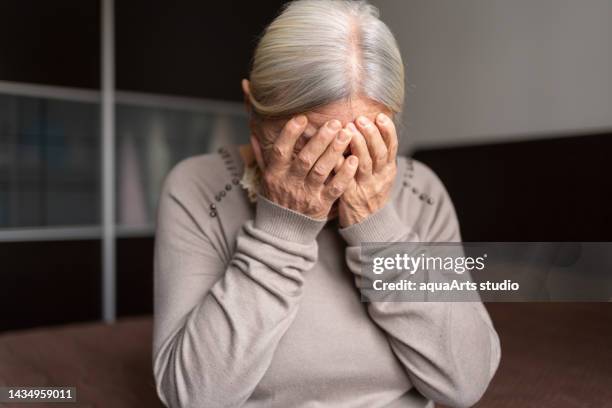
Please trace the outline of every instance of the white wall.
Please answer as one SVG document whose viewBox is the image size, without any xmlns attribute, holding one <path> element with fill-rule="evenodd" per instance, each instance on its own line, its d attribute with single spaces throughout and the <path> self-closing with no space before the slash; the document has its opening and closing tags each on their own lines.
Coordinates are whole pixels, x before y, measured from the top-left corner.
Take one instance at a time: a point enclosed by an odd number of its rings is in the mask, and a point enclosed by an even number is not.
<svg viewBox="0 0 612 408">
<path fill-rule="evenodd" d="M 612 128 L 612 0 L 371 0 L 380 8 L 382 18 L 390 27 L 399 42 L 406 68 L 407 90 L 404 137 L 410 146 L 461 144 L 467 142 L 555 136 L 561 134 L 573 134 Z"/>
</svg>

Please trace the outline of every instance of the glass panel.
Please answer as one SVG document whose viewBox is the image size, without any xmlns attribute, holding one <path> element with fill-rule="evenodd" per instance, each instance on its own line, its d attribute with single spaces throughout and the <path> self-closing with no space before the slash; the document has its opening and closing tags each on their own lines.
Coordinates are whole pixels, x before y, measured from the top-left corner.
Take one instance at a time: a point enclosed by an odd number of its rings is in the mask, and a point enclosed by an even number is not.
<svg viewBox="0 0 612 408">
<path fill-rule="evenodd" d="M 68 226 L 98 224 L 100 219 L 100 175 L 99 108 L 97 103 L 77 102 L 0 94 L 0 228 L 13 227 Z"/>
<path fill-rule="evenodd" d="M 176 109 L 118 104 L 117 108 L 116 121 L 117 209 L 117 220 L 120 225 L 140 227 L 151 226 L 154 221 L 157 202 L 165 176 L 176 163 L 187 157 L 212 151 L 221 145 L 236 143 L 246 143 L 248 139 L 247 119 L 245 115 L 235 114 L 215 114 Z"/>
</svg>

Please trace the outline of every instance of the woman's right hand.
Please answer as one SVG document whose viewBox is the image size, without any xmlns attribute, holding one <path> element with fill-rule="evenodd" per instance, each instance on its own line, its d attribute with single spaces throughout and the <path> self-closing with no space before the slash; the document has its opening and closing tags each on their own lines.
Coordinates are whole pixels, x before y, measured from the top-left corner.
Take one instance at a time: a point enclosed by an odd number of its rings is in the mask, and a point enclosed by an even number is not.
<svg viewBox="0 0 612 408">
<path fill-rule="evenodd" d="M 326 183 L 327 178 L 341 158 L 351 139 L 351 134 L 342 130 L 341 123 L 336 119 L 326 122 L 298 153 L 294 155 L 294 146 L 306 128 L 308 121 L 305 115 L 298 115 L 287 122 L 273 145 L 269 160 L 263 172 L 262 193 L 267 199 L 279 205 L 315 219 L 323 219 L 327 217 L 333 204 L 343 193 L 354 178 L 358 165 L 357 156 L 351 156 L 346 159 L 333 177 Z"/>
</svg>

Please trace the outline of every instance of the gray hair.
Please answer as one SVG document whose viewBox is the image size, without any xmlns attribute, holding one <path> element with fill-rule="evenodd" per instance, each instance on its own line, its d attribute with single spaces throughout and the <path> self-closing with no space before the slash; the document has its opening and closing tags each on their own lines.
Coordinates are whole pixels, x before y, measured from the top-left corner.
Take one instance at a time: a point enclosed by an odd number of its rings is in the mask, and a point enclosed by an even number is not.
<svg viewBox="0 0 612 408">
<path fill-rule="evenodd" d="M 335 0 L 296 0 L 286 4 L 281 12 L 264 31 L 255 50 L 250 75 L 250 101 L 256 114 L 271 117 L 286 116 L 308 111 L 326 104 L 359 95 L 365 96 L 385 106 L 396 114 L 402 111 L 404 97 L 404 69 L 400 53 L 394 37 L 389 29 L 379 18 L 379 10 L 365 1 Z"/>
</svg>

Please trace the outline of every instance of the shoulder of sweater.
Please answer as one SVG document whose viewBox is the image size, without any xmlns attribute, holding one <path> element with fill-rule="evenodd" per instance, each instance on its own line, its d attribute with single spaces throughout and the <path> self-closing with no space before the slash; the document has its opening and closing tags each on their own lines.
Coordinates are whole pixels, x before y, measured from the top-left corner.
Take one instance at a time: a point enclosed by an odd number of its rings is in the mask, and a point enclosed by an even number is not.
<svg viewBox="0 0 612 408">
<path fill-rule="evenodd" d="M 201 194 L 208 187 L 212 187 L 212 175 L 217 174 L 221 171 L 223 171 L 222 162 L 217 154 L 213 153 L 209 153 L 190 157 L 182 160 L 175 165 L 166 176 L 164 183 L 163 193 L 172 195 L 176 198 L 180 198 L 197 193 Z"/>
<path fill-rule="evenodd" d="M 243 169 L 237 150 L 234 146 L 221 147 L 217 152 L 189 157 L 176 164 L 166 177 L 162 191 L 162 199 L 169 198 L 179 203 L 184 209 L 201 222 L 208 220 L 215 220 L 220 222 L 222 217 L 226 222 L 229 215 L 244 210 L 248 210 L 248 202 L 245 192 L 240 185 L 239 177 Z M 214 221 L 214 225 L 220 224 Z M 205 224 L 211 226 L 209 222 Z"/>
<path fill-rule="evenodd" d="M 461 240 L 458 221 L 453 203 L 443 183 L 433 170 L 426 165 L 414 159 L 401 157 L 398 164 L 398 187 L 394 202 L 402 219 L 410 224 L 423 240 L 435 242 L 457 242 Z"/>
<path fill-rule="evenodd" d="M 189 238 L 189 242 L 209 245 L 221 259 L 228 260 L 231 253 L 230 248 L 234 243 L 233 238 L 237 230 L 234 224 L 240 224 L 244 217 L 246 202 L 245 194 L 239 185 L 238 174 L 240 166 L 236 161 L 235 151 L 224 148 L 216 152 L 189 157 L 176 164 L 165 177 L 158 206 L 158 224 L 174 230 L 174 234 L 183 234 Z M 201 246 L 196 250 L 203 250 Z"/>
<path fill-rule="evenodd" d="M 400 156 L 398 159 L 398 183 L 400 183 L 400 190 L 407 190 L 425 204 L 433 205 L 436 204 L 445 204 L 449 201 L 448 193 L 443 183 L 436 173 L 427 165 L 410 157 Z"/>
<path fill-rule="evenodd" d="M 242 165 L 236 149 L 232 146 L 220 148 L 218 152 L 199 155 L 186 158 L 175 165 L 166 177 L 162 193 L 170 195 L 179 200 L 189 200 L 195 198 L 200 202 L 203 200 L 210 203 L 212 208 L 216 204 L 224 200 L 237 190 L 241 190 L 239 183 Z"/>
</svg>

